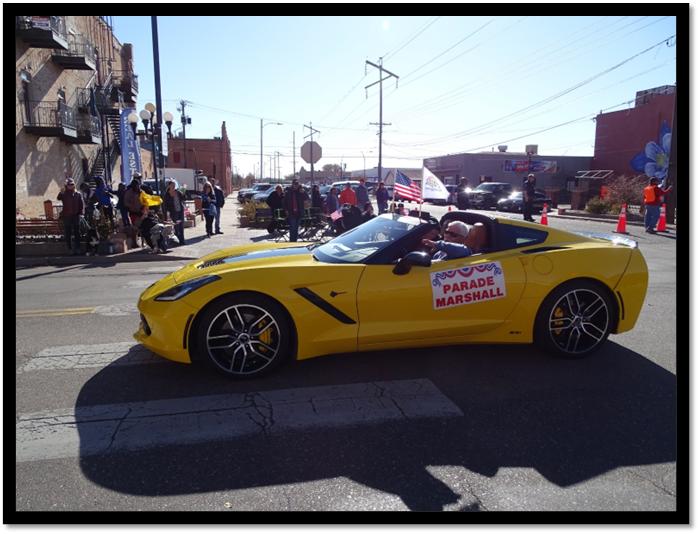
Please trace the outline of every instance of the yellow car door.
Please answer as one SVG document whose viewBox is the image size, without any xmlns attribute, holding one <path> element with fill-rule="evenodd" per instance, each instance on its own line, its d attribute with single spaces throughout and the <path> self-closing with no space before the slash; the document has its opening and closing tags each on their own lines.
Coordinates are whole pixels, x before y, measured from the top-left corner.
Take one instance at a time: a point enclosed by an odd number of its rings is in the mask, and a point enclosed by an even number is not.
<svg viewBox="0 0 699 534">
<path fill-rule="evenodd" d="M 360 324 L 358 342 L 359 346 L 415 340 L 436 339 L 481 334 L 492 330 L 502 324 L 518 303 L 523 293 L 526 280 L 524 270 L 519 258 L 510 251 L 505 251 L 452 260 L 433 262 L 430 267 L 413 267 L 406 275 L 393 274 L 394 265 L 367 265 L 358 284 L 357 305 Z"/>
</svg>

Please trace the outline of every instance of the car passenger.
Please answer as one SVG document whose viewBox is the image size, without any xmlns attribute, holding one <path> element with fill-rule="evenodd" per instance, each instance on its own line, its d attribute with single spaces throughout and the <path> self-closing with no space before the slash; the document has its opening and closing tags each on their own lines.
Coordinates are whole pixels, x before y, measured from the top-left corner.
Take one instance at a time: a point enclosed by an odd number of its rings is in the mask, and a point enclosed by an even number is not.
<svg viewBox="0 0 699 534">
<path fill-rule="evenodd" d="M 472 226 L 468 234 L 465 244 L 472 252 L 472 254 L 479 254 L 484 252 L 484 248 L 487 238 L 486 228 L 483 223 L 478 222 Z"/>
</svg>

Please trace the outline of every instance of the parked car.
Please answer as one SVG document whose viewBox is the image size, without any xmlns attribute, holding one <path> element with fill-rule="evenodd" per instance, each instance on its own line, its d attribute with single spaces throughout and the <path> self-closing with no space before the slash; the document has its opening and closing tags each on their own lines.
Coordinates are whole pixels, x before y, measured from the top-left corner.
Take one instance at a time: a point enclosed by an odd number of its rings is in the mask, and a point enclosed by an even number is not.
<svg viewBox="0 0 699 534">
<path fill-rule="evenodd" d="M 271 187 L 266 190 L 261 192 L 256 192 L 251 198 L 252 201 L 261 202 L 267 202 L 268 199 L 272 192 L 274 192 L 275 188 Z"/>
<path fill-rule="evenodd" d="M 326 243 L 254 243 L 222 249 L 193 262 L 148 287 L 139 297 L 140 327 L 133 337 L 148 349 L 168 359 L 185 363 L 202 361 L 229 378 L 256 378 L 273 370 L 284 360 L 300 360 L 328 354 L 475 343 L 532 344 L 565 360 L 586 357 L 602 346 L 610 334 L 618 334 L 632 330 L 642 309 L 647 290 L 648 268 L 636 241 L 625 236 L 576 233 L 533 223 L 469 211 L 450 211 L 439 222 L 395 214 L 382 214 Z M 482 252 L 464 258 L 433 262 L 430 253 L 414 251 L 424 237 L 452 219 L 471 225 L 483 223 L 487 237 Z M 519 358 L 536 358 L 532 351 L 520 351 Z M 429 366 L 429 350 L 424 365 Z"/>
<path fill-rule="evenodd" d="M 442 200 L 438 199 L 431 200 L 432 203 L 436 205 L 456 205 L 456 193 L 457 185 L 447 185 L 445 186 L 449 194 L 446 200 Z"/>
<path fill-rule="evenodd" d="M 497 206 L 499 200 L 506 198 L 513 192 L 512 187 L 509 183 L 485 182 L 480 184 L 468 194 L 470 208 L 483 209 L 489 210 Z"/>
<path fill-rule="evenodd" d="M 238 196 L 237 198 L 239 202 L 244 202 L 249 200 L 256 194 L 260 192 L 265 191 L 271 188 L 275 184 L 263 183 L 258 183 L 253 185 L 253 187 L 249 189 L 242 189 L 238 192 Z"/>
<path fill-rule="evenodd" d="M 496 208 L 500 211 L 513 212 L 522 212 L 524 203 L 523 196 L 523 192 L 519 191 L 511 194 L 508 198 L 499 200 Z M 535 192 L 534 209 L 536 211 L 541 211 L 545 202 L 551 207 L 551 199 L 547 197 L 544 193 L 537 191 Z"/>
</svg>

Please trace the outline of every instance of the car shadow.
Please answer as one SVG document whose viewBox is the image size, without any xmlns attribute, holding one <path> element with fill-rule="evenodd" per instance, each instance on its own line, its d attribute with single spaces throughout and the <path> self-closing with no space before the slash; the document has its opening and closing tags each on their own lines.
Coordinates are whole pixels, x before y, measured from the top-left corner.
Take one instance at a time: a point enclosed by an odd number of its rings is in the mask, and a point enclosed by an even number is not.
<svg viewBox="0 0 699 534">
<path fill-rule="evenodd" d="M 172 363 L 132 366 L 112 365 L 98 372 L 81 389 L 75 410 L 80 442 L 82 471 L 92 482 L 113 490 L 136 495 L 178 495 L 300 483 L 342 477 L 399 497 L 412 510 L 441 510 L 462 497 L 427 470 L 431 466 L 459 466 L 486 477 L 494 477 L 501 468 L 533 468 L 553 484 L 566 488 L 619 468 L 676 461 L 676 376 L 637 353 L 610 341 L 591 357 L 580 360 L 555 360 L 531 346 L 507 346 L 477 345 L 335 355 L 288 363 L 266 378 L 234 383 L 205 367 Z M 238 437 L 223 441 L 162 447 L 91 457 L 90 406 L 156 400 L 187 397 L 426 378 L 463 412 L 463 417 L 417 419 L 341 428 L 306 429 L 279 435 Z M 464 509 L 481 510 L 477 503 Z"/>
</svg>

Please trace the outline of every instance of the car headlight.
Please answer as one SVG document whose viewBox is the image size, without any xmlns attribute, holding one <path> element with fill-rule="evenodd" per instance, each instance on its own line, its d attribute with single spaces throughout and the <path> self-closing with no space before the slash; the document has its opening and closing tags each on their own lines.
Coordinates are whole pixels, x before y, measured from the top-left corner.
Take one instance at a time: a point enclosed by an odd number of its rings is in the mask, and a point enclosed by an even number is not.
<svg viewBox="0 0 699 534">
<path fill-rule="evenodd" d="M 157 296 L 154 300 L 159 301 L 175 301 L 198 289 L 203 286 L 220 279 L 220 277 L 216 275 L 210 275 L 193 279 L 173 287 Z"/>
</svg>

